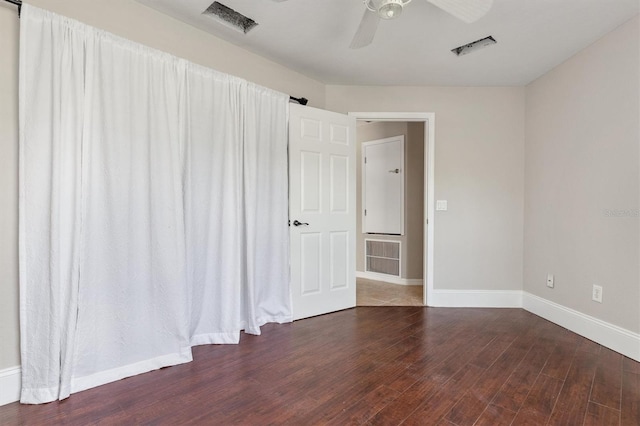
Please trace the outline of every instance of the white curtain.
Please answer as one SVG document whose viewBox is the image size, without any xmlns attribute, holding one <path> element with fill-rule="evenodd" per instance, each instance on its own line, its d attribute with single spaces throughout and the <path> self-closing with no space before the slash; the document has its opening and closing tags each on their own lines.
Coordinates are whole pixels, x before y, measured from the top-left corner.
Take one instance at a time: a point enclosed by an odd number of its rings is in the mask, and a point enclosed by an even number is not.
<svg viewBox="0 0 640 426">
<path fill-rule="evenodd" d="M 201 68 L 193 67 L 187 78 L 187 123 L 188 132 L 185 157 L 185 205 L 187 252 L 187 274 L 192 293 L 190 333 L 193 345 L 211 343 L 238 343 L 240 329 L 259 335 L 259 327 L 267 322 L 279 322 L 291 316 L 289 305 L 289 290 L 287 286 L 273 287 L 272 282 L 288 282 L 287 165 L 287 109 L 282 107 L 282 99 L 257 86 Z M 241 286 L 240 298 L 235 292 Z M 285 260 L 274 264 L 273 259 Z M 240 138 L 245 144 L 235 143 Z"/>
<path fill-rule="evenodd" d="M 291 322 L 288 268 L 287 190 L 287 96 L 156 51 L 24 3 L 21 18 L 20 77 L 20 251 L 22 390 L 21 402 L 39 403 L 67 397 L 71 393 L 156 368 L 190 361 L 192 344 L 238 342 L 240 330 L 258 335 L 264 322 Z"/>
</svg>

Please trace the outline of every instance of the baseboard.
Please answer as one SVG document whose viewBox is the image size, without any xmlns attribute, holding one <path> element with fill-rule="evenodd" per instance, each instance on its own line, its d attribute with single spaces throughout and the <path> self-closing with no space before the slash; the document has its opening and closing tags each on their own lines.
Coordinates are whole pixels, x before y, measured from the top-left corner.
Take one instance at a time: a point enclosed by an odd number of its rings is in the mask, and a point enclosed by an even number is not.
<svg viewBox="0 0 640 426">
<path fill-rule="evenodd" d="M 640 362 L 640 334 L 633 332 L 558 304 L 529 293 L 523 291 L 523 308 L 526 310 L 550 321 L 626 356 Z"/>
<path fill-rule="evenodd" d="M 21 381 L 21 368 L 18 366 L 0 370 L 0 406 L 19 401 L 20 397 Z"/>
<path fill-rule="evenodd" d="M 356 271 L 356 277 L 370 280 L 386 282 L 387 283 L 401 285 L 423 285 L 423 279 L 408 279 L 371 272 Z"/>
<path fill-rule="evenodd" d="M 522 292 L 519 290 L 433 290 L 428 298 L 427 305 L 433 307 L 473 307 L 496 308 L 522 308 Z"/>
</svg>

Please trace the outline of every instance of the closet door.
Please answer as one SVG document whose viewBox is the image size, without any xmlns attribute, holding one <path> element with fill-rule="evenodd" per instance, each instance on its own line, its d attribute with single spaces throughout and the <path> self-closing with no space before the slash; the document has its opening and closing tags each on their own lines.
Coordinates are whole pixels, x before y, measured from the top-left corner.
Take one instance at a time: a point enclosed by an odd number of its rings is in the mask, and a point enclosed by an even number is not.
<svg viewBox="0 0 640 426">
<path fill-rule="evenodd" d="M 404 235 L 404 135 L 362 143 L 363 195 L 362 199 L 363 211 L 363 232 L 377 234 Z"/>
</svg>

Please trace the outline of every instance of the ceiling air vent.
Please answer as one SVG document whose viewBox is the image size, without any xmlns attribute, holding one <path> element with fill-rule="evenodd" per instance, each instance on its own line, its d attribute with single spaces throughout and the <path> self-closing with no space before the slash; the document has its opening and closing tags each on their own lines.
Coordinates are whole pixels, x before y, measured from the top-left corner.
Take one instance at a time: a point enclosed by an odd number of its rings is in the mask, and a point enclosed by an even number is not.
<svg viewBox="0 0 640 426">
<path fill-rule="evenodd" d="M 498 43 L 491 35 L 482 39 L 477 40 L 473 42 L 457 47 L 451 50 L 455 54 L 458 56 L 462 56 L 483 48 Z"/>
<path fill-rule="evenodd" d="M 202 14 L 211 16 L 217 20 L 245 34 L 258 25 L 259 24 L 250 18 L 239 13 L 225 5 L 224 5 L 216 1 L 210 5 Z"/>
</svg>

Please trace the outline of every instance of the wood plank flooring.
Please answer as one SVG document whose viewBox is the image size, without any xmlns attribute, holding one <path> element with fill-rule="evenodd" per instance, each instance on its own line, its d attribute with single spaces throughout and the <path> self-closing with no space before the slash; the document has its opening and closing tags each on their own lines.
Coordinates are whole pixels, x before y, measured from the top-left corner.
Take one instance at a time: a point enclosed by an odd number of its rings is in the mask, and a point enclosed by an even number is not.
<svg viewBox="0 0 640 426">
<path fill-rule="evenodd" d="M 640 364 L 520 309 L 468 309 L 401 307 L 359 307 L 290 324 L 263 326 L 263 336 L 243 336 L 239 345 L 208 345 L 194 348 L 194 362 L 148 373 L 75 394 L 65 401 L 35 406 L 12 404 L 0 407 L 0 425 L 168 424 L 317 425 L 363 424 L 368 425 L 608 425 L 636 426 L 640 424 Z"/>
</svg>

